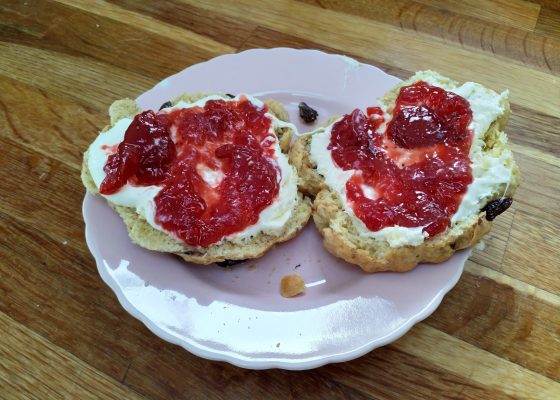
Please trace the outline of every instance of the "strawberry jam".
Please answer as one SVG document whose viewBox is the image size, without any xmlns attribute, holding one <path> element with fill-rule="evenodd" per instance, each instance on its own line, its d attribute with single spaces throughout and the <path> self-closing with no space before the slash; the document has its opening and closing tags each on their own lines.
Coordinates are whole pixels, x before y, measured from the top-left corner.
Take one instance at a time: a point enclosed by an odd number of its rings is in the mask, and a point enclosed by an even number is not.
<svg viewBox="0 0 560 400">
<path fill-rule="evenodd" d="M 274 134 L 269 132 L 272 121 L 266 114 L 267 106 L 259 108 L 243 97 L 238 101 L 210 100 L 202 107 L 163 110 L 157 113 L 150 111 L 137 115 L 129 127 L 116 153 L 110 156 L 104 168 L 107 175 L 99 191 L 104 194 L 114 193 L 127 183 L 141 186 L 158 184 L 162 188 L 155 198 L 155 222 L 189 245 L 206 247 L 257 222 L 261 212 L 274 201 L 279 191 L 279 172 L 274 151 L 277 140 Z"/>
<path fill-rule="evenodd" d="M 449 226 L 451 217 L 457 210 L 472 178 L 469 154 L 473 133 L 468 127 L 472 119 L 472 112 L 467 100 L 453 93 L 423 82 L 418 82 L 413 85 L 402 87 L 385 129 L 380 129 L 383 123 L 383 111 L 378 107 L 367 108 L 367 115 L 357 109 L 345 116 L 332 127 L 329 149 L 336 165 L 344 170 L 356 170 L 346 184 L 347 199 L 355 214 L 373 232 L 389 226 L 422 227 L 426 234 L 433 236 L 443 231 Z"/>
<path fill-rule="evenodd" d="M 124 139 L 118 146 L 116 152 L 110 155 L 104 169 L 106 176 L 100 187 L 100 193 L 107 195 L 114 193 L 127 183 L 129 179 L 133 179 L 137 185 L 148 185 L 160 183 L 168 176 L 168 171 L 171 163 L 175 158 L 175 146 L 167 132 L 167 121 L 160 119 L 153 111 L 148 111 L 137 115 L 127 130 Z"/>
</svg>

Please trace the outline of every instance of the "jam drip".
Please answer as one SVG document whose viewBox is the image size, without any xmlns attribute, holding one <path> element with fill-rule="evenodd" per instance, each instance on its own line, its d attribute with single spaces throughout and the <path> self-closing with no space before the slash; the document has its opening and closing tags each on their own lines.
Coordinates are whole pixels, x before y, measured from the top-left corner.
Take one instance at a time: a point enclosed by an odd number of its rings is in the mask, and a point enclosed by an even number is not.
<svg viewBox="0 0 560 400">
<path fill-rule="evenodd" d="M 366 115 L 357 109 L 333 125 L 329 149 L 337 166 L 345 170 L 357 170 L 346 184 L 348 202 L 356 215 L 372 232 L 391 226 L 414 227 L 423 227 L 423 231 L 432 237 L 449 227 L 451 216 L 456 212 L 472 178 L 469 155 L 473 132 L 467 128 L 472 120 L 472 112 L 467 100 L 455 94 L 422 82 L 401 88 L 392 116 L 384 131 L 378 132 L 383 122 L 382 109 L 375 107 L 368 108 Z"/>
<path fill-rule="evenodd" d="M 266 114 L 267 107 L 258 108 L 243 97 L 238 101 L 210 100 L 202 107 L 194 107 L 151 113 L 157 123 L 142 118 L 142 114 L 136 118 L 129 129 L 137 130 L 136 125 L 144 126 L 142 132 L 156 133 L 152 141 L 166 146 L 159 154 L 161 158 L 155 157 L 163 166 L 158 183 L 162 188 L 155 198 L 155 221 L 188 245 L 205 247 L 218 242 L 223 238 L 258 222 L 260 213 L 275 200 L 279 191 L 279 170 L 275 161 L 274 146 L 278 139 L 270 132 L 271 120 Z M 132 174 L 123 176 L 138 176 L 137 164 L 127 167 L 112 161 L 111 156 L 106 164 L 107 171 L 133 170 Z M 173 146 L 174 157 L 171 163 L 167 162 L 169 153 L 163 150 L 170 148 L 165 142 L 156 140 L 161 132 L 149 129 L 152 125 L 160 127 Z M 119 175 L 115 178 L 108 174 L 106 179 L 120 183 L 124 180 Z M 155 184 L 137 180 L 128 182 L 138 185 Z M 121 145 L 126 148 L 126 137 Z M 150 152 L 150 148 L 146 146 L 145 151 Z M 127 160 L 126 155 L 119 160 Z"/>
</svg>

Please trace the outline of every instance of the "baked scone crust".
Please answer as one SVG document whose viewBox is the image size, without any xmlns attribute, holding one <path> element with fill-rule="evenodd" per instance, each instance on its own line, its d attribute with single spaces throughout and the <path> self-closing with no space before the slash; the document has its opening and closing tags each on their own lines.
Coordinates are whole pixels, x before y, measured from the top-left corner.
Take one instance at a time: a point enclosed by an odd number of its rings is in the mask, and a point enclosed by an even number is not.
<svg viewBox="0 0 560 400">
<path fill-rule="evenodd" d="M 322 237 L 325 248 L 334 255 L 360 267 L 367 272 L 377 272 L 386 271 L 403 272 L 411 270 L 419 263 L 440 263 L 450 258 L 455 251 L 469 247 L 479 242 L 483 236 L 490 231 L 492 223 L 486 219 L 484 211 L 474 215 L 416 246 L 407 245 L 400 247 L 391 247 L 388 242 L 360 236 L 354 226 L 352 219 L 344 209 L 338 194 L 326 185 L 322 176 L 318 174 L 310 157 L 311 134 L 297 138 L 290 151 L 290 161 L 298 170 L 300 191 L 315 198 L 313 204 L 313 220 Z M 484 136 L 484 151 L 500 152 L 506 151 L 507 137 L 503 131 L 509 115 L 509 104 L 506 100 L 502 105 L 505 110 L 504 114 L 491 125 Z M 512 197 L 519 184 L 519 170 L 514 161 L 510 166 L 512 173 L 512 179 L 509 185 L 500 188 L 488 201 L 496 200 L 502 197 Z M 395 101 L 401 86 L 410 84 L 417 80 L 411 79 L 400 84 L 385 95 L 384 99 L 387 105 Z M 442 77 L 446 83 L 456 83 Z M 327 125 L 333 122 L 338 118 L 331 118 Z"/>
<path fill-rule="evenodd" d="M 309 199 L 298 193 L 298 198 L 290 219 L 278 235 L 269 235 L 263 232 L 251 237 L 236 242 L 224 241 L 220 244 L 210 246 L 206 248 L 191 247 L 154 228 L 132 208 L 116 205 L 108 201 L 109 205 L 116 211 L 123 220 L 127 228 L 131 240 L 140 246 L 151 250 L 176 254 L 186 261 L 201 264 L 208 264 L 230 260 L 242 260 L 260 257 L 276 244 L 286 241 L 294 237 L 307 223 L 311 215 L 311 204 Z M 110 106 L 109 111 L 111 125 L 105 127 L 102 132 L 106 131 L 123 118 L 132 118 L 141 111 L 132 99 L 123 99 L 115 102 Z M 90 174 L 88 166 L 88 151 L 85 151 L 83 159 L 81 175 L 82 181 L 87 190 L 94 194 L 98 194 L 98 190 Z M 292 130 L 288 128 L 281 128 L 276 131 L 282 151 L 287 154 L 291 141 Z M 281 120 L 288 121 L 288 113 L 281 104 L 273 100 L 267 100 L 267 104 L 271 113 Z M 193 102 L 211 95 L 207 93 L 198 93 L 194 94 L 183 94 L 172 101 L 173 106 L 180 101 Z M 224 94 L 219 96 L 227 98 Z"/>
</svg>

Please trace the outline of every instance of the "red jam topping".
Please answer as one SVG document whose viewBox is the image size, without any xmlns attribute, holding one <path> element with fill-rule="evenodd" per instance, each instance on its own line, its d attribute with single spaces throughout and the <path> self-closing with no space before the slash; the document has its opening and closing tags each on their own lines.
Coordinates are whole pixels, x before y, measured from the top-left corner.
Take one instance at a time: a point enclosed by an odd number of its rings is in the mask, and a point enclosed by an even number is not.
<svg viewBox="0 0 560 400">
<path fill-rule="evenodd" d="M 127 183 L 141 186 L 157 184 L 163 187 L 155 199 L 156 208 L 155 221 L 189 245 L 206 247 L 257 222 L 261 212 L 274 201 L 279 192 L 278 169 L 275 161 L 274 148 L 277 138 L 270 132 L 271 120 L 266 114 L 267 107 L 258 108 L 246 99 L 237 101 L 210 100 L 202 107 L 186 108 L 155 113 L 150 111 L 137 115 L 127 130 L 123 141 L 118 147 L 117 152 L 109 157 L 104 169 L 107 175 L 100 188 L 102 194 L 114 193 Z M 208 174 L 220 177 L 213 180 L 203 178 Z"/>
<path fill-rule="evenodd" d="M 423 82 L 418 82 L 413 85 L 402 87 L 392 112 L 392 117 L 384 131 L 377 132 L 383 122 L 383 111 L 377 107 L 368 107 L 366 115 L 357 109 L 345 116 L 332 127 L 329 149 L 336 165 L 344 170 L 357 170 L 346 184 L 347 199 L 355 214 L 372 231 L 396 225 L 404 227 L 424 227 L 423 231 L 432 237 L 449 227 L 451 216 L 456 212 L 472 178 L 469 154 L 473 133 L 468 127 L 472 119 L 472 112 L 467 100 L 453 93 Z"/>
<path fill-rule="evenodd" d="M 123 141 L 118 145 L 116 153 L 110 155 L 104 167 L 106 177 L 100 187 L 100 193 L 105 194 L 113 194 L 127 183 L 129 179 L 134 178 L 134 182 L 139 185 L 146 185 L 157 184 L 166 178 L 170 164 L 175 158 L 175 146 L 167 132 L 166 122 L 159 119 L 153 111 L 148 111 L 137 115 L 127 130 Z"/>
</svg>

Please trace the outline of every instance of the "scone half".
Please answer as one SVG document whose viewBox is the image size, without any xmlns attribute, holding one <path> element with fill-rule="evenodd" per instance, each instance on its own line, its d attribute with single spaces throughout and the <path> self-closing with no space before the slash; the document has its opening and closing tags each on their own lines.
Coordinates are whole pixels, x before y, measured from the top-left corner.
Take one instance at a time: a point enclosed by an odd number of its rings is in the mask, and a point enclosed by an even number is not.
<svg viewBox="0 0 560 400">
<path fill-rule="evenodd" d="M 263 103 L 248 95 L 240 95 L 233 98 L 227 95 L 198 93 L 196 94 L 184 94 L 162 106 L 163 110 L 158 113 L 193 107 L 204 107 L 210 101 L 220 101 L 230 104 L 248 102 L 258 110 L 265 111 L 268 118 L 272 120 L 270 128 L 273 132 L 272 140 L 268 138 L 267 147 L 268 151 L 274 151 L 274 158 L 278 172 L 278 192 L 269 205 L 259 213 L 257 222 L 242 229 L 226 235 L 214 243 L 201 245 L 195 241 L 190 244 L 181 238 L 180 232 L 166 229 L 160 223 L 163 217 L 156 217 L 156 198 L 163 184 L 138 186 L 129 182 L 113 194 L 103 194 L 109 205 L 116 210 L 125 223 L 132 241 L 142 247 L 156 251 L 175 254 L 190 262 L 201 264 L 248 259 L 260 257 L 277 243 L 283 242 L 292 238 L 304 227 L 311 215 L 310 201 L 297 190 L 297 174 L 295 168 L 289 164 L 287 155 L 293 131 L 288 121 L 288 114 L 282 105 L 272 100 Z M 100 188 L 107 176 L 104 169 L 109 157 L 116 152 L 118 144 L 123 140 L 125 132 L 141 111 L 132 99 L 123 99 L 113 103 L 109 110 L 111 124 L 104 129 L 84 154 L 81 177 L 87 191 L 100 196 Z M 210 183 L 215 177 L 214 171 L 206 169 L 199 174 L 208 184 L 215 188 L 219 183 Z M 170 136 L 175 141 L 176 134 L 172 132 Z"/>
<path fill-rule="evenodd" d="M 472 112 L 472 119 L 467 128 L 472 135 L 472 142 L 466 152 L 471 169 L 472 181 L 459 196 L 458 208 L 448 213 L 448 223 L 439 233 L 430 235 L 426 233 L 426 224 L 419 226 L 388 226 L 375 230 L 370 230 L 354 211 L 355 204 L 347 198 L 347 184 L 353 174 L 339 167 L 333 159 L 331 137 L 334 126 L 345 117 L 331 119 L 327 126 L 298 138 L 291 149 L 290 160 L 298 168 L 300 190 L 315 198 L 313 204 L 313 219 L 322 237 L 325 248 L 332 254 L 360 267 L 367 272 L 392 271 L 404 272 L 410 270 L 420 263 L 438 263 L 449 259 L 455 251 L 475 245 L 491 228 L 491 220 L 508 206 L 519 183 L 519 171 L 511 151 L 507 146 L 507 136 L 503 131 L 509 115 L 509 105 L 506 92 L 499 94 L 480 85 L 470 82 L 461 85 L 432 71 L 422 71 L 398 85 L 379 100 L 380 110 L 374 111 L 368 118 L 382 118 L 383 122 L 372 135 L 383 134 L 387 137 L 401 89 L 423 82 L 466 99 Z M 413 159 L 414 152 L 407 149 L 397 148 L 404 160 Z M 415 161 L 403 161 L 403 167 L 413 166 Z M 383 145 L 376 152 L 388 152 Z M 375 201 L 375 189 L 371 204 Z M 366 188 L 361 195 L 366 196 Z M 407 217 L 405 210 L 401 216 Z M 419 196 L 425 195 L 419 190 Z"/>
</svg>

